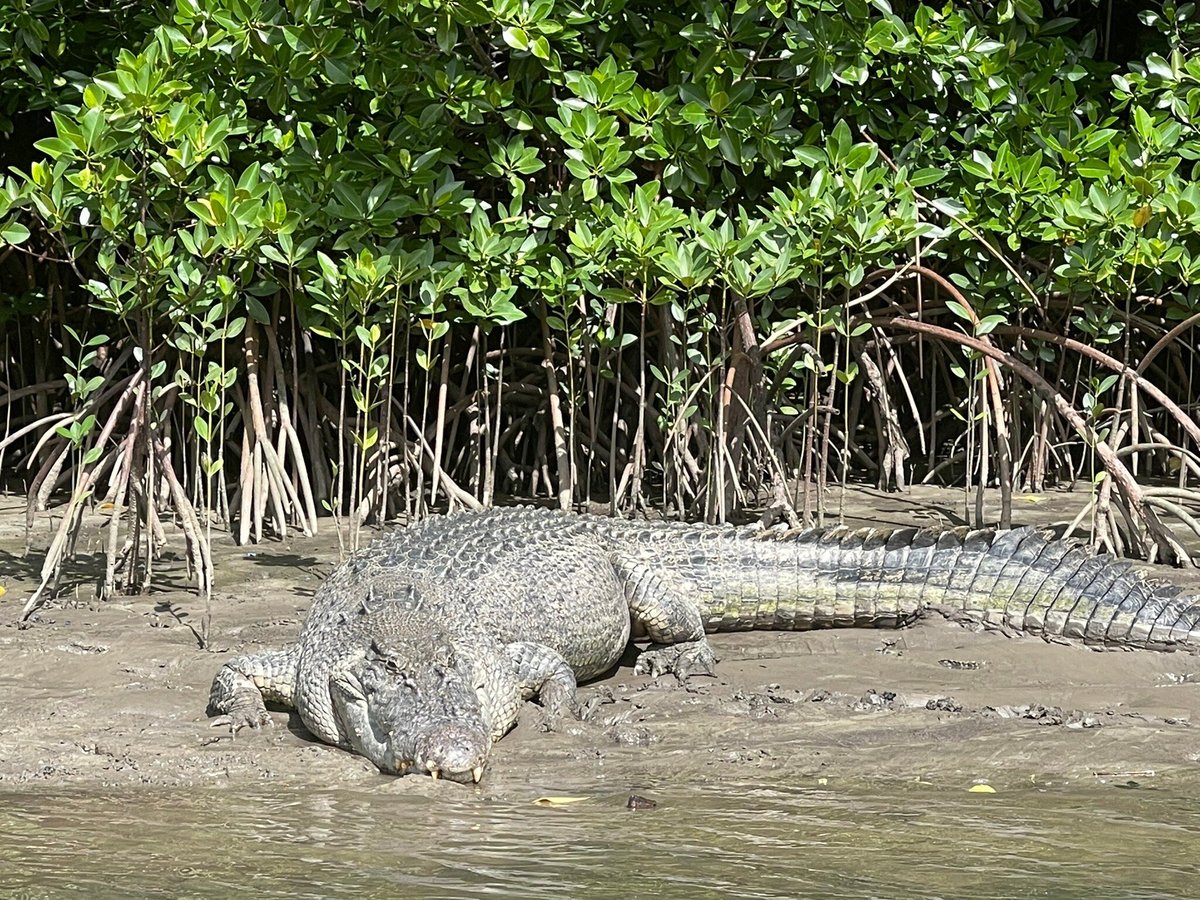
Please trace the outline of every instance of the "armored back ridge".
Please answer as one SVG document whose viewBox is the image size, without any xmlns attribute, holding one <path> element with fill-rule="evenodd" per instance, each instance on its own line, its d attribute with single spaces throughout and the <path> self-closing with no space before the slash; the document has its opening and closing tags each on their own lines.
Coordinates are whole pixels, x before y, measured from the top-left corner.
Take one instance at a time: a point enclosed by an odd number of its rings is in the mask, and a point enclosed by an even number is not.
<svg viewBox="0 0 1200 900">
<path fill-rule="evenodd" d="M 1167 650 L 1200 648 L 1200 604 L 1174 587 L 1145 578 L 1128 564 L 1049 539 L 1033 530 L 813 529 L 798 531 L 624 521 L 530 509 L 507 509 L 438 517 L 384 536 L 342 563 L 317 593 L 296 645 L 281 651 L 231 659 L 214 679 L 208 710 L 235 729 L 268 723 L 264 701 L 294 706 L 308 729 L 322 740 L 362 754 L 386 772 L 478 781 L 485 768 L 490 745 L 512 727 L 522 702 L 537 696 L 551 717 L 577 716 L 576 682 L 598 676 L 616 665 L 635 626 L 652 641 L 638 656 L 637 672 L 711 673 L 715 661 L 705 633 L 747 629 L 797 630 L 844 626 L 900 627 L 932 611 L 959 623 L 1014 630 L 1098 646 Z"/>
</svg>

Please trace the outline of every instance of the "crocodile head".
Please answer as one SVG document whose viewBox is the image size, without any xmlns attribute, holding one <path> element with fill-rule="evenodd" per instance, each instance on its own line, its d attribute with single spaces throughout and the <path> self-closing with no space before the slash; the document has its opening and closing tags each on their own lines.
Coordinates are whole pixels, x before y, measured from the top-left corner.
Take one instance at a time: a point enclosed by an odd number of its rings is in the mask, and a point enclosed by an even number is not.
<svg viewBox="0 0 1200 900">
<path fill-rule="evenodd" d="M 400 775 L 424 774 L 464 783 L 479 782 L 490 754 L 491 736 L 482 710 L 472 659 L 458 649 L 450 635 L 419 614 L 399 610 L 372 615 L 370 648 L 332 680 L 334 704 L 353 749 L 370 759 L 384 772 Z"/>
</svg>

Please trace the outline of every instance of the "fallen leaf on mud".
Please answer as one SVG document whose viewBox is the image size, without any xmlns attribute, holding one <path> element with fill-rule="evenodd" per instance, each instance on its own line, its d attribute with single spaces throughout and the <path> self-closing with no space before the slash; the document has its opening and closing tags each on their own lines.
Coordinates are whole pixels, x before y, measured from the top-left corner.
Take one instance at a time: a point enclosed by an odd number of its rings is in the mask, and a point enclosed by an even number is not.
<svg viewBox="0 0 1200 900">
<path fill-rule="evenodd" d="M 968 789 L 969 792 L 976 793 L 996 793 L 996 789 L 991 786 L 986 784 L 975 784 Z"/>
<path fill-rule="evenodd" d="M 545 797 L 536 798 L 533 802 L 538 805 L 547 806 L 555 806 L 566 805 L 586 801 L 590 797 L 545 796 Z"/>
<path fill-rule="evenodd" d="M 6 590 L 3 585 L 0 585 L 0 597 L 2 597 L 6 594 Z"/>
</svg>

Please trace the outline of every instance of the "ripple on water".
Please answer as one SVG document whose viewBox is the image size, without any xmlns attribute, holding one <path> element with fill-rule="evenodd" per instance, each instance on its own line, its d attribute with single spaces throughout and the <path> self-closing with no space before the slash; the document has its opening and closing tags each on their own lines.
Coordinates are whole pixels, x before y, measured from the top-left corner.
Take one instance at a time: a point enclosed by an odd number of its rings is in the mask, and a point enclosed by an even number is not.
<svg viewBox="0 0 1200 900">
<path fill-rule="evenodd" d="M 991 795 L 968 794 L 960 787 L 872 783 L 814 787 L 725 782 L 718 785 L 665 785 L 651 792 L 660 806 L 633 814 L 623 809 L 625 794 L 596 795 L 590 802 L 550 809 L 535 807 L 528 798 L 489 798 L 449 787 L 434 797 L 387 791 L 316 791 L 293 788 L 238 794 L 228 790 L 0 794 L 0 894 L 201 897 L 251 893 L 263 897 L 411 896 L 434 897 L 764 897 L 787 896 L 989 898 L 1007 896 L 1167 898 L 1196 896 L 1200 865 L 1200 804 L 1185 789 L 1121 790 L 1106 785 L 1042 790 L 1033 787 Z"/>
</svg>

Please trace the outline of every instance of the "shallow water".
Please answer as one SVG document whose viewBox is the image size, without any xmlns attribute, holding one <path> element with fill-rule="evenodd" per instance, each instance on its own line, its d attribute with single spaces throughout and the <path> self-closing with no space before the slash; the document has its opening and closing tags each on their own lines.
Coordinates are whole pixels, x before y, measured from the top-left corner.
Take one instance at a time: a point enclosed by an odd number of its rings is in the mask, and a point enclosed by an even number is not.
<svg viewBox="0 0 1200 900">
<path fill-rule="evenodd" d="M 242 896 L 275 897 L 404 896 L 437 897 L 1007 897 L 1194 897 L 1200 890 L 1200 803 L 1187 787 L 1029 787 L 987 795 L 921 784 L 871 784 L 786 787 L 724 782 L 706 786 L 669 786 L 640 792 L 658 801 L 657 809 L 635 812 L 624 810 L 625 794 L 593 795 L 583 803 L 551 808 L 535 806 L 530 798 L 493 798 L 451 785 L 425 796 L 386 788 L 376 791 L 259 789 L 252 795 L 225 790 L 0 793 L 0 896 Z"/>
</svg>

